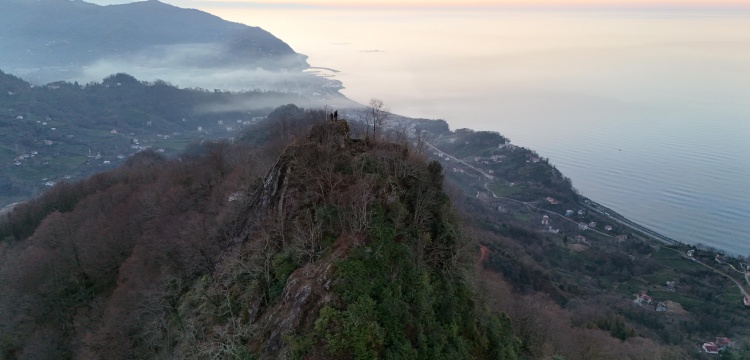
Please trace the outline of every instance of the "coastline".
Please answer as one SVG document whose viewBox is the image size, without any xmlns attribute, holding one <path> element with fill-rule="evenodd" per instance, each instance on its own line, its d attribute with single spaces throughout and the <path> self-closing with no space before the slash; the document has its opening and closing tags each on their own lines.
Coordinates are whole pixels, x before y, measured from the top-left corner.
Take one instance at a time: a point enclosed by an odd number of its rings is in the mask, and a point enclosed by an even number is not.
<svg viewBox="0 0 750 360">
<path fill-rule="evenodd" d="M 644 240 L 656 242 L 674 250 L 683 253 L 692 248 L 704 250 L 727 257 L 743 260 L 749 255 L 704 243 L 681 241 L 660 232 L 627 217 L 615 210 L 579 193 L 576 202 L 578 206 L 589 210 L 602 219 L 607 219 L 612 222 L 627 228 L 635 236 Z M 472 161 L 457 154 L 450 154 L 451 150 L 436 142 L 431 143 L 425 141 L 424 143 L 430 150 L 439 154 L 438 158 L 448 167 L 454 167 L 452 172 L 456 172 L 455 166 L 460 164 L 466 171 L 466 175 L 471 174 L 475 186 L 471 191 L 485 191 L 490 198 L 509 200 L 519 203 L 527 207 L 532 207 L 538 211 L 543 211 L 567 219 L 566 215 L 537 206 L 534 200 L 527 200 L 521 201 L 503 195 L 499 196 L 491 189 L 487 185 L 486 181 L 493 182 L 499 179 L 493 171 L 500 171 L 495 166 L 501 162 L 476 160 L 482 156 L 478 156 Z M 530 154 L 526 156 L 538 157 L 536 151 L 527 147 L 519 147 Z M 596 232 L 606 237 L 613 237 L 609 234 L 602 233 L 593 229 L 588 229 Z M 492 132 L 471 130 L 470 133 L 494 133 Z M 457 143 L 456 139 L 452 138 L 446 143 Z M 457 132 L 452 130 L 450 136 L 456 136 Z M 485 153 L 489 153 L 493 150 L 485 149 Z M 551 163 L 545 162 L 550 166 L 555 167 Z M 470 139 L 462 139 L 461 142 Z M 466 141 L 467 145 L 471 142 Z"/>
<path fill-rule="evenodd" d="M 16 206 L 20 204 L 20 202 L 16 202 L 7 205 L 1 208 L 0 209 L 0 216 L 4 215 L 7 213 L 11 212 Z"/>
<path fill-rule="evenodd" d="M 670 245 L 685 246 L 691 246 L 690 244 L 684 243 L 659 233 L 645 226 L 635 222 L 621 215 L 612 209 L 601 204 L 584 196 L 581 197 L 585 200 L 582 205 L 589 209 L 613 220 L 636 231 L 640 232 L 649 237 L 660 242 Z"/>
</svg>

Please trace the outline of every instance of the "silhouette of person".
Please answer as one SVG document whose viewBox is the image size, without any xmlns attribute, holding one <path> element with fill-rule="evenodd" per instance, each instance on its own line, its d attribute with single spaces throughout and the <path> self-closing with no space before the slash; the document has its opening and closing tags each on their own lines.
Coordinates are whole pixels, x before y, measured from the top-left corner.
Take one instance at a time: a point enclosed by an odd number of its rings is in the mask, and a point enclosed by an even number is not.
<svg viewBox="0 0 750 360">
<path fill-rule="evenodd" d="M 337 109 L 334 113 L 334 120 L 338 120 L 338 112 Z"/>
<path fill-rule="evenodd" d="M 333 121 L 334 119 L 334 114 L 332 113 L 330 113 L 329 117 L 330 121 Z"/>
</svg>

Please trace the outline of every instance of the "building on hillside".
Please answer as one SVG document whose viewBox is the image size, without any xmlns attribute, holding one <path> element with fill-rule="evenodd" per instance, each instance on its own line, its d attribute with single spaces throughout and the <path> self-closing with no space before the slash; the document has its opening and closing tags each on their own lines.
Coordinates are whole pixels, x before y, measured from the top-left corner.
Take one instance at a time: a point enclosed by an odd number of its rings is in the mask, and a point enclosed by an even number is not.
<svg viewBox="0 0 750 360">
<path fill-rule="evenodd" d="M 705 352 L 709 354 L 718 354 L 719 352 L 719 347 L 713 342 L 703 343 L 702 347 Z"/>
<path fill-rule="evenodd" d="M 587 243 L 587 241 L 585 237 L 580 235 L 577 235 L 575 238 L 576 241 L 580 243 Z"/>
<path fill-rule="evenodd" d="M 719 348 L 725 348 L 730 347 L 734 344 L 733 343 L 729 338 L 725 337 L 717 337 L 715 343 Z"/>
<path fill-rule="evenodd" d="M 578 229 L 584 231 L 589 229 L 589 226 L 587 224 L 583 223 L 579 223 L 578 225 Z"/>
<path fill-rule="evenodd" d="M 668 308 L 665 302 L 660 302 L 662 301 L 658 302 L 655 310 L 658 312 L 664 312 L 668 311 Z"/>
<path fill-rule="evenodd" d="M 589 228 L 595 228 L 597 224 L 596 222 L 591 222 L 588 224 Z"/>
<path fill-rule="evenodd" d="M 745 296 L 743 301 L 745 306 L 750 306 L 750 296 Z"/>
<path fill-rule="evenodd" d="M 611 225 L 607 225 L 604 227 L 605 231 L 609 231 L 613 230 L 613 227 Z"/>
<path fill-rule="evenodd" d="M 559 202 L 555 199 L 551 197 L 546 197 L 545 200 L 551 204 L 554 205 L 559 204 Z"/>
<path fill-rule="evenodd" d="M 618 242 L 625 242 L 623 241 L 627 240 L 627 235 L 619 235 L 615 237 L 615 240 Z"/>
<path fill-rule="evenodd" d="M 675 291 L 676 281 L 666 281 L 667 291 Z"/>
<path fill-rule="evenodd" d="M 549 217 L 548 215 L 544 215 L 542 218 L 541 223 L 544 225 L 549 225 Z"/>
<path fill-rule="evenodd" d="M 573 216 L 574 212 L 573 210 L 566 210 L 565 216 L 568 217 L 569 217 Z"/>
<path fill-rule="evenodd" d="M 650 304 L 653 302 L 653 298 L 644 293 L 636 294 L 636 298 L 633 302 L 639 305 Z"/>
</svg>

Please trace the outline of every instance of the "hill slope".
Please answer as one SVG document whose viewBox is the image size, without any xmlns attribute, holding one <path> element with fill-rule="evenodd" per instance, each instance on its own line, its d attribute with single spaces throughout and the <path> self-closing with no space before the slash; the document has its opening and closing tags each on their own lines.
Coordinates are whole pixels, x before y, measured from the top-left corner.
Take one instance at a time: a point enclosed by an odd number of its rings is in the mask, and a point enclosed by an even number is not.
<svg viewBox="0 0 750 360">
<path fill-rule="evenodd" d="M 414 156 L 408 148 L 390 143 L 350 140 L 346 122 L 315 124 L 308 137 L 299 138 L 288 146 L 261 179 L 263 152 L 241 145 L 205 144 L 203 154 L 170 162 L 152 153 L 140 153 L 123 167 L 76 184 L 58 186 L 42 198 L 17 207 L 0 226 L 0 238 L 4 238 L 0 264 L 0 285 L 5 295 L 0 302 L 3 324 L 0 328 L 0 349 L 3 358 L 243 358 L 403 358 L 408 359 L 515 358 L 518 345 L 506 316 L 487 312 L 471 286 L 476 246 L 465 235 L 443 187 L 441 165 Z M 25 231 L 31 218 L 45 219 Z"/>
<path fill-rule="evenodd" d="M 179 8 L 153 0 L 119 5 L 101 6 L 80 1 L 56 0 L 22 1 L 0 0 L 3 10 L 0 15 L 0 67 L 37 83 L 80 78 L 85 67 L 114 63 L 120 67 L 110 72 L 129 71 L 123 64 L 136 64 L 141 67 L 223 69 L 237 68 L 252 69 L 258 67 L 270 70 L 300 70 L 308 67 L 304 56 L 296 53 L 285 43 L 263 29 L 226 21 L 199 10 Z"/>
<path fill-rule="evenodd" d="M 254 118 L 263 117 L 277 106 L 293 102 L 304 104 L 309 101 L 299 95 L 268 92 L 251 92 L 235 93 L 176 88 L 164 82 L 146 83 L 124 74 L 109 76 L 100 83 L 91 83 L 84 86 L 61 82 L 35 87 L 16 77 L 0 73 L 0 135 L 0 207 L 14 201 L 20 201 L 36 194 L 48 184 L 71 178 L 78 178 L 116 166 L 133 153 L 147 148 L 160 149 L 168 155 L 182 151 L 188 144 L 205 139 L 229 137 L 251 124 Z"/>
</svg>

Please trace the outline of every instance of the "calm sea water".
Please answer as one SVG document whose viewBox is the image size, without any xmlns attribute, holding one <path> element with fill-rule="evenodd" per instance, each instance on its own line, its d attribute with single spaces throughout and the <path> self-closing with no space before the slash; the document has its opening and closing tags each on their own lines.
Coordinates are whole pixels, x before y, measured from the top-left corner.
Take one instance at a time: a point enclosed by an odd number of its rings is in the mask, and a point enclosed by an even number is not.
<svg viewBox="0 0 750 360">
<path fill-rule="evenodd" d="M 499 131 L 516 144 L 534 149 L 558 167 L 583 194 L 648 227 L 680 241 L 710 245 L 734 254 L 750 255 L 750 13 L 694 12 L 654 12 L 410 11 L 321 10 L 213 8 L 204 9 L 227 19 L 265 28 L 291 45 L 296 51 L 309 55 L 311 65 L 340 70 L 333 75 L 345 84 L 344 94 L 364 104 L 373 96 L 382 99 L 394 112 L 415 117 L 442 118 L 455 128 Z"/>
</svg>

